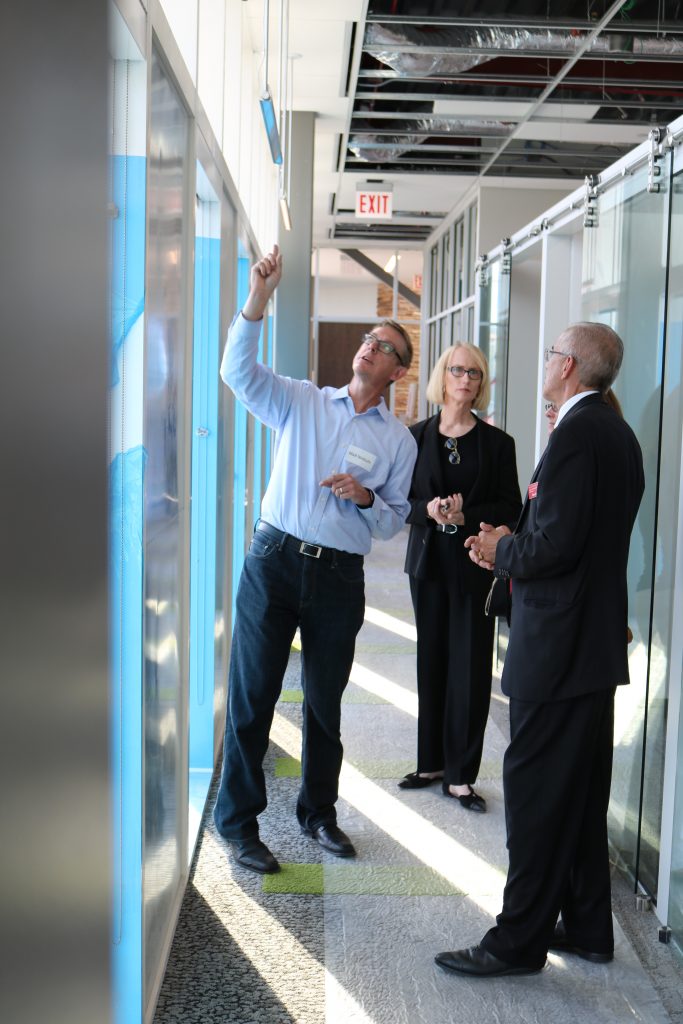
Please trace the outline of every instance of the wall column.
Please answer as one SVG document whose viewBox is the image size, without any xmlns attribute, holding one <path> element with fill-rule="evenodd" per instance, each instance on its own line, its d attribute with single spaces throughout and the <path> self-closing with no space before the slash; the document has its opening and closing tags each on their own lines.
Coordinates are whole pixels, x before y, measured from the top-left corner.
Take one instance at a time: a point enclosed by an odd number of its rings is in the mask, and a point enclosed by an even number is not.
<svg viewBox="0 0 683 1024">
<path fill-rule="evenodd" d="M 277 373 L 301 379 L 308 379 L 311 365 L 310 350 L 312 214 L 314 139 L 314 113 L 294 111 L 292 115 L 292 135 L 290 147 L 291 167 L 289 204 L 292 224 L 292 231 L 285 230 L 280 217 L 279 243 L 284 262 L 284 275 L 282 284 L 276 293 L 274 368 Z"/>
</svg>

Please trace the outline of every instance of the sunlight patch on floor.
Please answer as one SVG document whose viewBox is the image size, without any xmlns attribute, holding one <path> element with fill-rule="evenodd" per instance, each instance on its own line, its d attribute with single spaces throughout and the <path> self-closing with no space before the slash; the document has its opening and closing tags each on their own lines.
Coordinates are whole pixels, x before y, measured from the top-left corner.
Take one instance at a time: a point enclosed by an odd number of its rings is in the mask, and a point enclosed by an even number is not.
<svg viewBox="0 0 683 1024">
<path fill-rule="evenodd" d="M 340 778 L 340 795 L 405 849 L 416 857 L 426 866 L 436 871 L 456 888 L 466 891 L 467 897 L 488 913 L 495 914 L 500 908 L 505 880 L 505 874 L 449 836 L 363 775 L 359 770 L 344 761 Z M 299 757 L 301 749 L 301 732 L 295 725 L 276 712 L 270 738 L 292 757 Z"/>
<path fill-rule="evenodd" d="M 380 610 L 366 605 L 365 612 L 365 621 L 381 627 L 398 635 L 416 642 L 417 638 L 416 628 L 414 624 L 406 622 L 398 618 Z"/>
<path fill-rule="evenodd" d="M 329 984 L 348 1008 L 354 1022 L 361 1024 L 375 1024 L 353 997 L 334 979 L 330 980 L 323 964 L 310 954 L 304 945 L 272 915 L 237 885 L 231 887 L 230 892 L 221 902 L 221 910 L 211 900 L 211 892 L 202 893 L 201 880 L 195 882 L 198 890 L 211 904 L 231 938 L 294 1020 L 307 1019 L 307 1008 L 310 1004 L 308 988 L 313 984 L 319 985 L 321 993 L 326 992 L 329 999 Z M 224 846 L 208 830 L 204 836 L 204 843 L 215 848 L 210 853 L 227 856 Z"/>
<path fill-rule="evenodd" d="M 354 661 L 350 676 L 350 681 L 370 693 L 385 700 L 399 709 L 409 714 L 417 720 L 418 706 L 417 694 L 412 692 L 381 675 L 366 668 Z"/>
</svg>

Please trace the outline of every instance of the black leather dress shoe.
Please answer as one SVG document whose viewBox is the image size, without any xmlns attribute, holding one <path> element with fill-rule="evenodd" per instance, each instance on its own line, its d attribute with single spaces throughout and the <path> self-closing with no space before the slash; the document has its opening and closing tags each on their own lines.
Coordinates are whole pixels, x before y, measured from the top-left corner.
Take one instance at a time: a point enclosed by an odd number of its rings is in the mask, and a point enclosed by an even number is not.
<svg viewBox="0 0 683 1024">
<path fill-rule="evenodd" d="M 613 961 L 613 953 L 608 953 L 591 951 L 578 946 L 571 941 L 567 936 L 563 922 L 558 922 L 555 928 L 553 937 L 549 945 L 549 949 L 558 952 L 569 953 L 574 954 L 587 961 L 594 963 L 603 964 Z"/>
<path fill-rule="evenodd" d="M 230 841 L 234 859 L 244 867 L 261 874 L 276 873 L 281 869 L 277 860 L 264 843 L 257 837 L 252 837 L 247 839 Z"/>
<path fill-rule="evenodd" d="M 435 958 L 436 963 L 445 968 L 461 974 L 480 977 L 496 977 L 510 975 L 525 975 L 537 973 L 543 968 L 544 964 L 537 967 L 518 966 L 506 962 L 498 958 L 479 945 L 468 948 L 454 951 L 448 951 L 437 954 Z"/>
<path fill-rule="evenodd" d="M 312 837 L 324 849 L 338 857 L 352 857 L 356 855 L 356 850 L 346 834 L 335 823 L 326 823 L 310 829 L 302 826 L 302 832 Z"/>
<path fill-rule="evenodd" d="M 478 813 L 486 813 L 486 803 L 485 799 L 476 793 L 470 785 L 470 794 L 459 795 L 453 794 L 450 790 L 448 784 L 442 783 L 442 792 L 447 796 L 458 800 L 465 809 Z"/>
<path fill-rule="evenodd" d="M 398 783 L 399 788 L 406 789 L 417 789 L 424 788 L 441 781 L 441 776 L 433 778 L 420 776 L 417 771 L 408 774 L 402 779 Z"/>
</svg>

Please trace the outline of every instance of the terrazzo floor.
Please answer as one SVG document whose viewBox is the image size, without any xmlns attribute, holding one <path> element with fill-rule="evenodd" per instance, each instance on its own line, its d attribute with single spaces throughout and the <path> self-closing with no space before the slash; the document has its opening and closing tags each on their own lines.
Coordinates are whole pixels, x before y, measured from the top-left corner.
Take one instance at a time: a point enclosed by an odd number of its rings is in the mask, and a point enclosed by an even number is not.
<svg viewBox="0 0 683 1024">
<path fill-rule="evenodd" d="M 354 669 L 343 704 L 344 763 L 337 818 L 357 846 L 358 858 L 342 863 L 300 833 L 295 816 L 300 747 L 299 654 L 293 650 L 281 700 L 277 707 L 266 764 L 270 803 L 261 820 L 261 836 L 284 866 L 280 874 L 263 878 L 236 865 L 211 820 L 215 777 L 154 1020 L 156 1024 L 505 1024 L 621 1024 L 683 1024 L 683 970 L 669 946 L 640 951 L 646 970 L 617 919 L 615 962 L 604 966 L 551 954 L 544 970 L 536 976 L 481 981 L 449 975 L 434 964 L 434 953 L 478 942 L 500 907 L 507 862 L 501 776 L 507 730 L 505 697 L 494 692 L 478 789 L 488 802 L 487 815 L 472 815 L 435 787 L 415 792 L 398 790 L 396 781 L 414 766 L 417 704 L 415 690 L 415 636 L 407 582 L 402 570 L 406 532 L 389 544 L 378 543 L 366 563 L 366 621 L 358 640 Z M 632 935 L 643 931 L 642 920 L 627 926 Z"/>
</svg>

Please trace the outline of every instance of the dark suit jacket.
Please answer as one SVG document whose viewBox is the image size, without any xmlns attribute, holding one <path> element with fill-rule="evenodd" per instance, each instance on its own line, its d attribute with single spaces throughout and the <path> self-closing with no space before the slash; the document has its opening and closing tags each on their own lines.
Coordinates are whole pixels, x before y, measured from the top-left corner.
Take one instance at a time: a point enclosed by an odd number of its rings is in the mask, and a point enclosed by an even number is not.
<svg viewBox="0 0 683 1024">
<path fill-rule="evenodd" d="M 479 472 L 474 485 L 464 501 L 463 510 L 466 525 L 459 527 L 459 537 L 452 540 L 457 554 L 457 568 L 464 590 L 471 593 L 487 593 L 492 576 L 472 563 L 462 545 L 464 538 L 479 532 L 480 522 L 485 521 L 497 525 L 505 523 L 512 527 L 519 514 L 521 501 L 517 472 L 514 439 L 500 429 L 480 421 L 477 427 L 478 441 Z M 435 524 L 426 514 L 426 506 L 436 495 L 445 496 L 448 492 L 443 480 L 438 439 L 439 413 L 410 427 L 418 445 L 418 452 L 409 495 L 411 509 L 406 521 L 411 525 L 404 571 L 419 579 L 426 578 L 429 550 L 435 536 Z"/>
<path fill-rule="evenodd" d="M 627 562 L 631 532 L 644 489 L 641 449 L 632 429 L 600 396 L 592 393 L 573 406 L 550 436 L 548 445 L 537 466 L 515 533 L 498 541 L 495 574 L 512 580 L 512 622 L 501 687 L 510 697 L 537 702 L 560 700 L 628 683 L 627 632 Z"/>
</svg>

